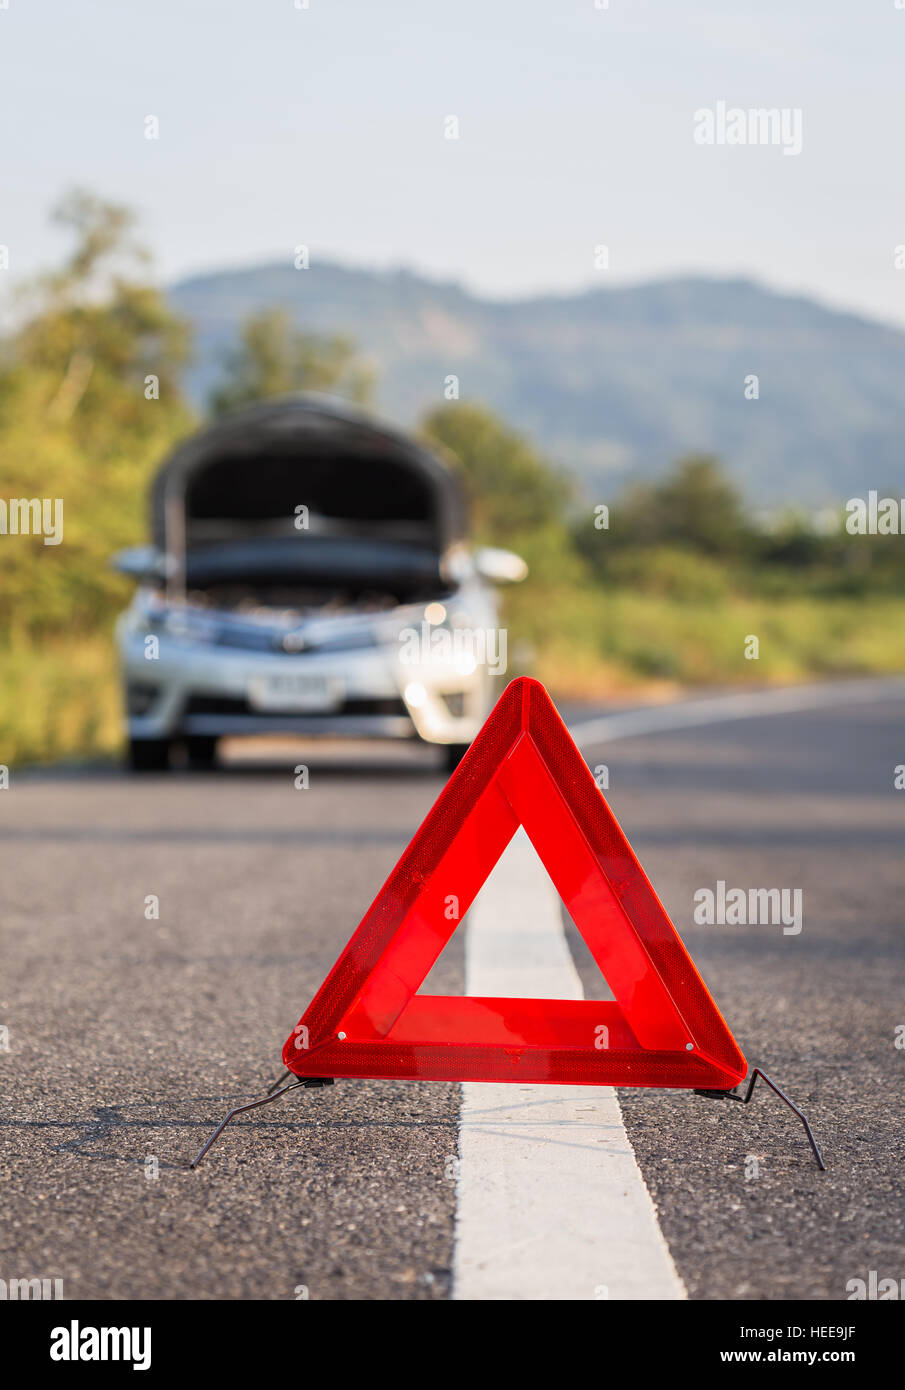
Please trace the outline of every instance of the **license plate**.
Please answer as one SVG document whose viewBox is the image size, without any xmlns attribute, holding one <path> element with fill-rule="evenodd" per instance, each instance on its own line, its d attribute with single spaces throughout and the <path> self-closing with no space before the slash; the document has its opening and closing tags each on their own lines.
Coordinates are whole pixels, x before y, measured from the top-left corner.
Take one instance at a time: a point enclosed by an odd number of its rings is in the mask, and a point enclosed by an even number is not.
<svg viewBox="0 0 905 1390">
<path fill-rule="evenodd" d="M 322 712 L 337 709 L 342 702 L 344 693 L 342 681 L 300 673 L 286 673 L 257 678 L 250 682 L 248 690 L 249 703 L 257 710 L 266 711 Z"/>
</svg>

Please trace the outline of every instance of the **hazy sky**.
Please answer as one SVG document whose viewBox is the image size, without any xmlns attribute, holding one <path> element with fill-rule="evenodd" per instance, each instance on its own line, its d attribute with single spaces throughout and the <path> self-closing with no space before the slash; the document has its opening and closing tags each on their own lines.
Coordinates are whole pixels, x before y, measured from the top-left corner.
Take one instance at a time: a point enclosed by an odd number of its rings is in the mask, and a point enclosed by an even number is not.
<svg viewBox="0 0 905 1390">
<path fill-rule="evenodd" d="M 594 0 L 308 0 L 174 0 L 0 0 L 0 242 L 11 248 L 7 287 L 60 252 L 59 234 L 47 227 L 46 210 L 65 187 L 76 183 L 138 207 L 162 277 L 292 255 L 296 243 L 308 243 L 312 256 L 370 265 L 402 264 L 500 296 L 681 273 L 748 274 L 884 318 L 905 322 L 905 270 L 894 269 L 895 247 L 905 244 L 905 10 L 888 0 L 613 0 L 598 10 Z M 787 156 L 780 145 L 698 145 L 694 138 L 696 110 L 726 105 L 801 109 L 802 153 Z M 594 247 L 607 245 L 611 269 L 594 271 Z M 458 117 L 460 139 L 444 140 L 444 119 Z M 159 118 L 159 140 L 144 138 L 148 114 Z"/>
</svg>

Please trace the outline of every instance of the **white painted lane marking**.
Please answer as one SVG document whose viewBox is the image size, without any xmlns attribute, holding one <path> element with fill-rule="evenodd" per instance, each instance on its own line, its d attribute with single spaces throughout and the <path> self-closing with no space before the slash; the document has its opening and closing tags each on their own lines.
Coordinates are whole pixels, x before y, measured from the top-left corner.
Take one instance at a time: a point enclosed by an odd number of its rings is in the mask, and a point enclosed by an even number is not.
<svg viewBox="0 0 905 1390">
<path fill-rule="evenodd" d="M 569 728 L 576 745 L 582 748 L 626 738 L 742 719 L 905 697 L 905 679 L 892 677 L 786 688 L 718 696 L 632 710 L 578 722 Z"/>
<path fill-rule="evenodd" d="M 465 1083 L 460 1120 L 453 1294 L 456 1299 L 679 1299 L 685 1296 L 625 1130 L 616 1093 L 613 1088 Z M 580 998 L 584 995 L 563 932 L 559 897 L 523 830 L 518 831 L 469 912 L 465 948 L 466 994 L 559 998 Z"/>
</svg>

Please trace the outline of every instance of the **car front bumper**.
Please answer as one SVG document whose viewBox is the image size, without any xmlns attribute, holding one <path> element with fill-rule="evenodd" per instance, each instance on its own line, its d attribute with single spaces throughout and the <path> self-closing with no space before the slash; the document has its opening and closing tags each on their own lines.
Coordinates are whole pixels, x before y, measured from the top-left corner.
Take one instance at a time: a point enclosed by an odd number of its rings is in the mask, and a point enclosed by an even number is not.
<svg viewBox="0 0 905 1390">
<path fill-rule="evenodd" d="M 170 739 L 188 736 L 222 737 L 271 733 L 395 739 L 419 738 L 438 744 L 469 743 L 485 718 L 489 704 L 486 674 L 479 669 L 467 675 L 441 665 L 403 666 L 394 647 L 374 647 L 332 654 L 259 654 L 157 635 L 156 657 L 147 658 L 145 635 L 121 621 L 117 634 L 126 693 L 128 735 L 133 739 Z M 332 696 L 321 709 L 257 708 L 252 693 L 262 683 L 298 674 L 331 690 Z"/>
</svg>

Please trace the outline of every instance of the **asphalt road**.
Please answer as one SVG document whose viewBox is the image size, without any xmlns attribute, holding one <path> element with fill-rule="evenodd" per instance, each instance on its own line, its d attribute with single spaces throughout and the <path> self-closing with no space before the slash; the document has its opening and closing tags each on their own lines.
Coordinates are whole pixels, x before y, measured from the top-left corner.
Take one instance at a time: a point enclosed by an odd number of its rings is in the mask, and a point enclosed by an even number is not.
<svg viewBox="0 0 905 1390">
<path fill-rule="evenodd" d="M 290 760 L 270 769 L 252 763 L 209 774 L 129 779 L 111 770 L 14 775 L 0 799 L 2 930 L 0 1023 L 9 1028 L 9 1051 L 0 1051 L 0 1278 L 61 1278 L 70 1298 L 443 1299 L 452 1292 L 460 1087 L 433 1083 L 348 1082 L 288 1099 L 236 1122 L 197 1172 L 186 1166 L 216 1121 L 278 1074 L 283 1041 L 442 785 L 430 755 L 350 750 L 328 758 L 309 752 L 310 786 L 296 790 Z M 905 1277 L 902 1099 L 905 1052 L 894 1045 L 905 1018 L 903 792 L 894 791 L 894 767 L 905 760 L 900 697 L 629 738 L 587 753 L 609 767 L 609 800 L 750 1062 L 764 1067 L 809 1114 L 829 1168 L 818 1174 L 797 1121 L 765 1090 L 746 1107 L 676 1092 L 620 1091 L 624 1122 L 680 1278 L 690 1298 L 844 1298 L 851 1278 Z M 731 886 L 800 888 L 803 927 L 695 925 L 694 893 L 721 880 Z M 463 957 L 460 930 L 430 980 L 442 993 L 462 991 Z M 566 933 L 587 994 L 597 993 L 587 952 L 572 930 Z"/>
</svg>

